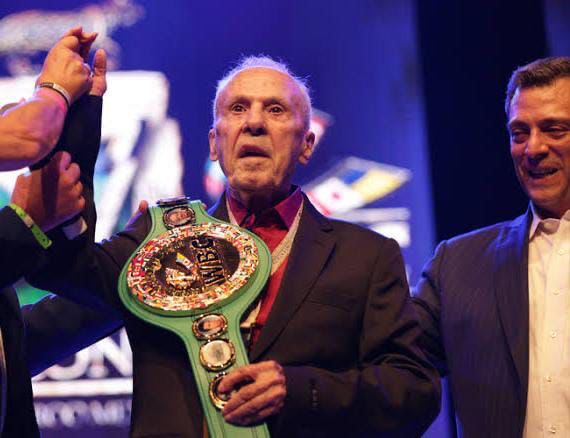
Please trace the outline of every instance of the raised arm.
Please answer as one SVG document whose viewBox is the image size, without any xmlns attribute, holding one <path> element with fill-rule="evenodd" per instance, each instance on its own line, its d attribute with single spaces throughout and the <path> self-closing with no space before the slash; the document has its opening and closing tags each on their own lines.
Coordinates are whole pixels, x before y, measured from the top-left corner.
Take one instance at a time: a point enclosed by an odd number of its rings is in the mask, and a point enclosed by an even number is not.
<svg viewBox="0 0 570 438">
<path fill-rule="evenodd" d="M 15 104 L 6 105 L 0 112 L 0 170 L 13 170 L 30 165 L 46 156 L 56 144 L 61 133 L 69 106 L 91 88 L 90 69 L 83 56 L 88 50 L 97 34 L 86 34 L 78 27 L 66 33 L 49 52 L 37 81 L 37 87 L 32 97 Z"/>
</svg>

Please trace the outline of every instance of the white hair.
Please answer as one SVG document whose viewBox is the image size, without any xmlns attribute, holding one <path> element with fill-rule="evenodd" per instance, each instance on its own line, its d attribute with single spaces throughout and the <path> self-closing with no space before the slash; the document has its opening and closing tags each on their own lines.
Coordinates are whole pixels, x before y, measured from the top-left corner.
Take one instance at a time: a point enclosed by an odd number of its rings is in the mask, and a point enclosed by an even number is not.
<svg viewBox="0 0 570 438">
<path fill-rule="evenodd" d="M 290 77 L 296 83 L 300 90 L 304 101 L 304 111 L 305 125 L 308 130 L 312 113 L 312 105 L 309 88 L 306 79 L 301 78 L 293 74 L 287 65 L 283 62 L 277 61 L 266 55 L 259 55 L 257 56 L 248 56 L 241 59 L 238 64 L 224 75 L 217 83 L 215 96 L 213 102 L 213 120 L 216 121 L 216 108 L 218 99 L 221 93 L 231 80 L 240 73 L 245 70 L 255 68 L 266 68 L 278 71 Z"/>
</svg>

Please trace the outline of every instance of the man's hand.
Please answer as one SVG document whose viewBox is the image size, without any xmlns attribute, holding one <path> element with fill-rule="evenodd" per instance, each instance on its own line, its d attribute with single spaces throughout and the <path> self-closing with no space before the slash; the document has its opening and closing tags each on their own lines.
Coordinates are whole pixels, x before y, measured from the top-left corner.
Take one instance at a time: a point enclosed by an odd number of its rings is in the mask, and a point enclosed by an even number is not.
<svg viewBox="0 0 570 438">
<path fill-rule="evenodd" d="M 60 151 L 55 154 L 47 165 L 28 174 L 18 176 L 12 196 L 11 202 L 22 208 L 43 231 L 48 231 L 74 217 L 82 211 L 85 205 L 85 200 L 82 195 L 83 187 L 79 180 L 80 174 L 79 166 L 71 161 L 71 157 L 68 152 Z"/>
<path fill-rule="evenodd" d="M 230 423 L 245 426 L 261 422 L 266 418 L 277 413 L 283 407 L 286 394 L 286 379 L 282 368 L 276 361 L 266 361 L 248 365 L 236 369 L 223 378 L 218 388 L 221 393 L 230 393 L 235 390 L 222 412 L 225 420 Z"/>
<path fill-rule="evenodd" d="M 62 37 L 70 36 L 74 36 L 78 38 L 80 45 L 78 52 L 85 62 L 87 62 L 89 53 L 92 45 L 96 38 L 98 34 L 96 32 L 92 32 L 88 33 L 83 31 L 81 26 L 76 26 L 65 33 Z"/>
<path fill-rule="evenodd" d="M 92 69 L 92 81 L 89 93 L 90 95 L 99 96 L 103 96 L 107 88 L 106 76 L 107 68 L 107 57 L 106 53 L 103 49 L 99 49 L 95 52 Z M 97 33 L 93 32 L 89 33 L 83 32 L 81 27 L 77 27 L 69 30 L 64 36 L 74 36 L 78 38 L 80 44 L 79 49 L 79 53 L 85 62 L 87 62 L 91 47 L 97 36 Z"/>
<path fill-rule="evenodd" d="M 93 72 L 91 89 L 89 93 L 90 95 L 99 96 L 103 96 L 107 89 L 106 75 L 107 69 L 107 59 L 106 52 L 102 49 L 98 49 L 95 53 L 93 63 Z"/>
<path fill-rule="evenodd" d="M 70 104 L 76 100 L 91 87 L 91 70 L 85 62 L 90 48 L 97 35 L 96 33 L 84 33 L 79 26 L 70 30 L 59 40 L 49 52 L 44 62 L 42 70 L 38 78 L 37 83 L 48 82 L 53 82 L 61 86 L 69 93 L 71 100 Z"/>
</svg>

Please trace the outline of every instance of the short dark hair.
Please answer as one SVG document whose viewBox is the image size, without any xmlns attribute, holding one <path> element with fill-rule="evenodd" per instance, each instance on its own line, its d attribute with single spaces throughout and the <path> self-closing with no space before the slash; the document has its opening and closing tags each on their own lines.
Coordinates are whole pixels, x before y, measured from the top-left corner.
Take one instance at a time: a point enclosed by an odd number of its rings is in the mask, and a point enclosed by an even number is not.
<svg viewBox="0 0 570 438">
<path fill-rule="evenodd" d="M 505 111 L 508 117 L 512 99 L 517 89 L 522 89 L 532 87 L 537 87 L 549 85 L 559 78 L 570 77 L 570 57 L 561 56 L 557 57 L 550 57 L 539 59 L 518 68 L 513 72 L 507 85 L 505 105 Z"/>
</svg>

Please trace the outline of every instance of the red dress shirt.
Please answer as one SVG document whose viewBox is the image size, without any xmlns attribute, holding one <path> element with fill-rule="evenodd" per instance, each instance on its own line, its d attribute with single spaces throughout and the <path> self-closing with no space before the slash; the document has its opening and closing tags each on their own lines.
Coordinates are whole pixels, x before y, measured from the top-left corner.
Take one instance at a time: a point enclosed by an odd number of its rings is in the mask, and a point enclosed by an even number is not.
<svg viewBox="0 0 570 438">
<path fill-rule="evenodd" d="M 276 205 L 261 212 L 253 213 L 248 211 L 239 201 L 228 195 L 228 203 L 235 220 L 240 226 L 253 232 L 265 242 L 271 252 L 280 244 L 287 234 L 302 204 L 303 198 L 300 188 L 296 188 L 293 193 Z M 251 332 L 250 347 L 256 342 L 265 324 L 279 290 L 288 261 L 288 255 L 278 269 L 270 277 L 261 296 L 261 307 Z"/>
</svg>

